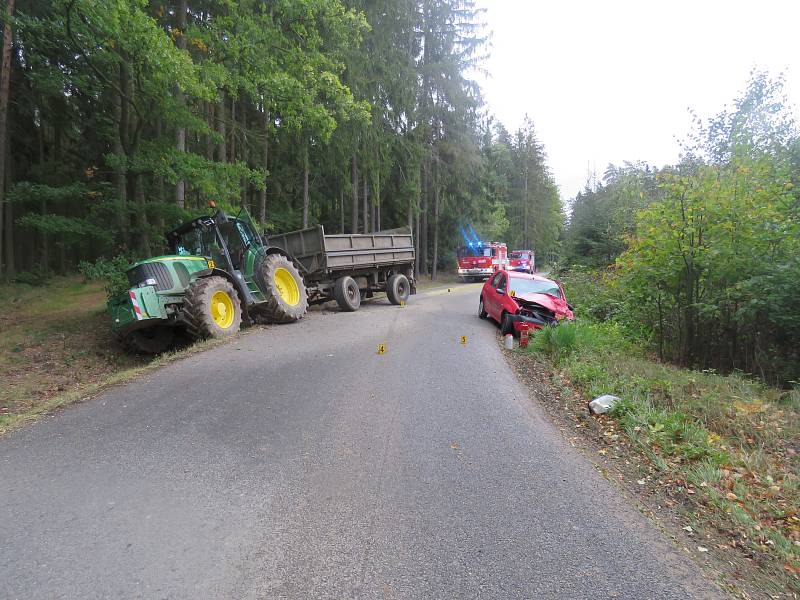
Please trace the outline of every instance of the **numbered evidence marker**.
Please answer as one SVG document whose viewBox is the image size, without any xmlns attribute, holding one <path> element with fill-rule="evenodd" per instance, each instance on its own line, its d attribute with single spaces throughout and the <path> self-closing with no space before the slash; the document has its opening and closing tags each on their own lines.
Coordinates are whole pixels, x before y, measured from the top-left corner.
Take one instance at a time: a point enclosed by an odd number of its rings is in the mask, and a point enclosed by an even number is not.
<svg viewBox="0 0 800 600">
<path fill-rule="evenodd" d="M 377 353 L 380 355 L 386 354 L 385 353 L 385 344 L 379 344 L 377 349 Z"/>
<path fill-rule="evenodd" d="M 467 336 L 463 336 L 463 334 L 460 338 L 460 342 L 462 345 L 466 345 L 467 343 Z"/>
<path fill-rule="evenodd" d="M 401 308 L 406 306 L 406 302 L 401 300 L 399 304 Z"/>
</svg>

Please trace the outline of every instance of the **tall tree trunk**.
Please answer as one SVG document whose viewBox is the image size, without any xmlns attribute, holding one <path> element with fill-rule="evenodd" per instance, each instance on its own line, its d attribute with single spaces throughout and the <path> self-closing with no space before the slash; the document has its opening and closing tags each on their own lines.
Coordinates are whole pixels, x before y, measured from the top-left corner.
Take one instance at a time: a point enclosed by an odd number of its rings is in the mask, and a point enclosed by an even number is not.
<svg viewBox="0 0 800 600">
<path fill-rule="evenodd" d="M 433 251 L 431 271 L 431 279 L 435 280 L 437 277 L 438 249 L 439 239 L 439 218 L 440 196 L 440 188 L 437 180 L 434 189 L 434 204 L 433 227 Z"/>
<path fill-rule="evenodd" d="M 179 0 L 177 10 L 177 26 L 178 32 L 176 41 L 176 45 L 182 50 L 186 50 L 187 46 L 186 32 L 187 26 L 187 0 Z M 178 126 L 176 133 L 176 148 L 179 153 L 184 153 L 186 150 L 186 127 L 182 124 Z M 175 192 L 175 202 L 178 207 L 185 208 L 185 181 L 181 179 L 176 183 Z M 182 90 L 176 84 L 174 94 L 180 113 L 186 102 L 186 97 Z"/>
<path fill-rule="evenodd" d="M 523 242 L 522 244 L 523 248 L 530 248 L 528 228 L 528 193 L 529 185 L 527 155 L 524 160 L 524 177 L 523 200 Z"/>
<path fill-rule="evenodd" d="M 381 218 L 381 190 L 380 167 L 381 162 L 379 151 L 376 154 L 376 167 L 374 179 L 373 202 L 375 209 L 373 224 L 373 231 L 382 231 Z"/>
<path fill-rule="evenodd" d="M 5 247 L 5 260 L 6 274 L 8 278 L 12 278 L 16 274 L 14 246 L 14 238 L 13 223 L 14 221 L 13 204 L 7 201 L 5 203 L 6 211 L 4 227 Z"/>
<path fill-rule="evenodd" d="M 262 160 L 262 165 L 265 175 L 264 187 L 260 190 L 259 201 L 259 217 L 261 224 L 266 221 L 267 187 L 269 179 L 268 172 L 269 142 L 269 114 L 265 105 L 262 116 L 262 124 L 264 136 L 264 140 Z"/>
<path fill-rule="evenodd" d="M 369 191 L 367 173 L 366 168 L 363 173 L 363 179 L 362 183 L 363 193 L 363 232 L 366 233 L 370 232 L 371 228 L 369 206 Z"/>
<path fill-rule="evenodd" d="M 44 166 L 46 159 L 44 133 L 44 123 L 40 121 L 36 128 L 37 134 L 37 140 L 38 162 L 40 166 Z M 42 233 L 41 236 L 42 245 L 41 250 L 41 262 L 42 266 L 45 271 L 49 270 L 49 237 L 46 233 Z M 42 215 L 47 214 L 47 202 L 42 198 L 40 209 Z M 0 219 L 1 224 L 1 216 Z"/>
<path fill-rule="evenodd" d="M 247 118 L 246 103 L 243 99 L 240 112 L 241 114 L 241 126 L 242 138 L 241 151 L 242 161 L 248 166 L 249 154 L 247 140 Z M 247 177 L 243 175 L 241 183 L 241 195 L 240 202 L 241 206 L 249 209 L 248 205 L 248 196 L 249 186 Z"/>
<path fill-rule="evenodd" d="M 114 170 L 114 181 L 118 200 L 120 205 L 117 214 L 118 224 L 123 244 L 126 249 L 130 247 L 128 214 L 127 213 L 128 196 L 127 192 L 126 169 L 118 165 Z M 114 138 L 114 152 L 119 158 L 126 156 L 123 140 L 127 138 L 128 124 L 128 114 L 125 98 L 120 94 L 114 93 L 114 110 L 118 133 Z M 126 66 L 120 65 L 119 72 L 120 88 L 123 94 L 127 93 L 128 81 Z"/>
<path fill-rule="evenodd" d="M 416 247 L 415 250 L 415 277 L 419 278 L 420 272 L 420 236 L 416 235 L 414 238 Z M 414 230 L 419 231 L 420 229 L 420 215 L 418 211 L 415 218 L 415 225 Z"/>
<path fill-rule="evenodd" d="M 359 181 L 358 172 L 357 157 L 355 153 L 353 153 L 351 163 L 352 193 L 351 231 L 351 233 L 358 233 L 358 219 L 359 197 Z"/>
<path fill-rule="evenodd" d="M 345 233 L 345 219 L 344 196 L 344 189 L 340 184 L 339 195 L 340 222 L 340 233 Z"/>
<path fill-rule="evenodd" d="M 220 136 L 217 152 L 217 161 L 223 163 L 227 162 L 227 144 L 226 109 L 226 98 L 227 96 L 224 90 L 221 93 L 221 98 L 218 105 L 217 120 L 218 132 Z"/>
<path fill-rule="evenodd" d="M 150 256 L 151 250 L 149 231 L 149 221 L 147 212 L 145 191 L 144 188 L 144 177 L 140 174 L 133 174 L 130 178 L 133 189 L 133 195 L 137 205 L 137 219 L 139 227 L 140 247 L 143 256 Z"/>
<path fill-rule="evenodd" d="M 163 203 L 167 201 L 166 194 L 166 186 L 164 177 L 160 175 L 156 177 L 156 194 L 158 203 Z M 163 121 L 160 117 L 156 122 L 156 138 L 160 140 L 164 131 Z M 164 230 L 164 218 L 163 214 L 158 215 L 157 224 L 160 230 Z"/>
<path fill-rule="evenodd" d="M 232 163 L 236 163 L 236 136 L 237 132 L 236 107 L 236 99 L 231 97 L 230 125 L 231 124 L 229 135 L 230 143 L 229 141 L 228 147 L 229 157 L 227 162 Z"/>
<path fill-rule="evenodd" d="M 421 211 L 419 229 L 419 252 L 420 256 L 419 265 L 419 275 L 428 275 L 428 198 L 430 187 L 430 163 L 423 159 L 422 168 Z"/>
<path fill-rule="evenodd" d="M 306 139 L 304 143 L 303 156 L 303 166 L 304 170 L 303 181 L 303 228 L 308 227 L 309 201 L 309 161 L 308 140 Z"/>
<path fill-rule="evenodd" d="M 7 135 L 7 130 L 10 90 L 11 60 L 11 53 L 13 37 L 13 32 L 10 20 L 14 12 L 14 0 L 6 0 L 5 14 L 8 20 L 5 24 L 2 43 L 2 50 L 0 60 L 0 208 L 0 215 L 2 215 L 4 206 L 8 205 L 5 224 L 2 223 L 2 216 L 0 216 L 0 225 L 5 225 L 5 235 L 0 226 L 0 246 L 1 248 L 4 234 L 6 245 L 6 266 L 8 275 L 14 275 L 12 226 L 13 222 L 13 210 L 10 204 L 6 201 L 5 194 L 6 185 Z M 0 258 L 0 276 L 3 272 L 3 262 Z"/>
<path fill-rule="evenodd" d="M 206 159 L 210 161 L 214 161 L 214 140 L 211 131 L 215 130 L 215 108 L 213 103 L 208 102 L 206 106 L 206 113 L 207 123 L 210 131 L 206 136 Z"/>
</svg>

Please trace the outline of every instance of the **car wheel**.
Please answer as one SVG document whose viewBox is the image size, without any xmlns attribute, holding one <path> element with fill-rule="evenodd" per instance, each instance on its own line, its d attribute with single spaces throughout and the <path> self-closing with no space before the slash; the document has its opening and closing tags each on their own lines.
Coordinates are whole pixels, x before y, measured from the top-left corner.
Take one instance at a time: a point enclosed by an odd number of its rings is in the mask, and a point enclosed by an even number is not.
<svg viewBox="0 0 800 600">
<path fill-rule="evenodd" d="M 505 336 L 509 334 L 513 335 L 514 331 L 513 324 L 511 320 L 511 315 L 508 313 L 503 313 L 501 324 L 501 335 Z"/>
<path fill-rule="evenodd" d="M 488 315 L 486 311 L 485 311 L 483 295 L 482 297 L 481 295 L 479 303 L 478 314 L 479 318 L 484 319 L 486 319 Z"/>
</svg>

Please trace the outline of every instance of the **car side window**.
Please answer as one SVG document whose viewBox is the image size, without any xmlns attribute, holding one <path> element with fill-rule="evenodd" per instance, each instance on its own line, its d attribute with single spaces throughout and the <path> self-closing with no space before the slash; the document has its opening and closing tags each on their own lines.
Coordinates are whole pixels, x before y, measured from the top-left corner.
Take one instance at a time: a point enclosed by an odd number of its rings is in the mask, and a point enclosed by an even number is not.
<svg viewBox="0 0 800 600">
<path fill-rule="evenodd" d="M 502 273 L 497 273 L 493 278 L 491 284 L 492 287 L 496 289 L 499 285 L 500 279 L 502 277 Z"/>
<path fill-rule="evenodd" d="M 499 275 L 498 273 L 498 281 L 496 287 L 498 290 L 502 290 L 505 291 L 506 289 L 506 278 L 504 274 L 500 273 Z"/>
</svg>

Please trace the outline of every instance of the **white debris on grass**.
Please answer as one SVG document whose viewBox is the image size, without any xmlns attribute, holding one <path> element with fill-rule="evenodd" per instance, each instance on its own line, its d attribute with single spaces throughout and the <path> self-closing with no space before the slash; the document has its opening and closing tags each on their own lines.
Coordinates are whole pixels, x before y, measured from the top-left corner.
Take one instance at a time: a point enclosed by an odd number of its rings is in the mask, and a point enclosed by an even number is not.
<svg viewBox="0 0 800 600">
<path fill-rule="evenodd" d="M 616 396 L 607 394 L 596 398 L 589 403 L 589 410 L 594 414 L 604 414 L 611 410 L 620 400 L 622 399 Z"/>
</svg>

